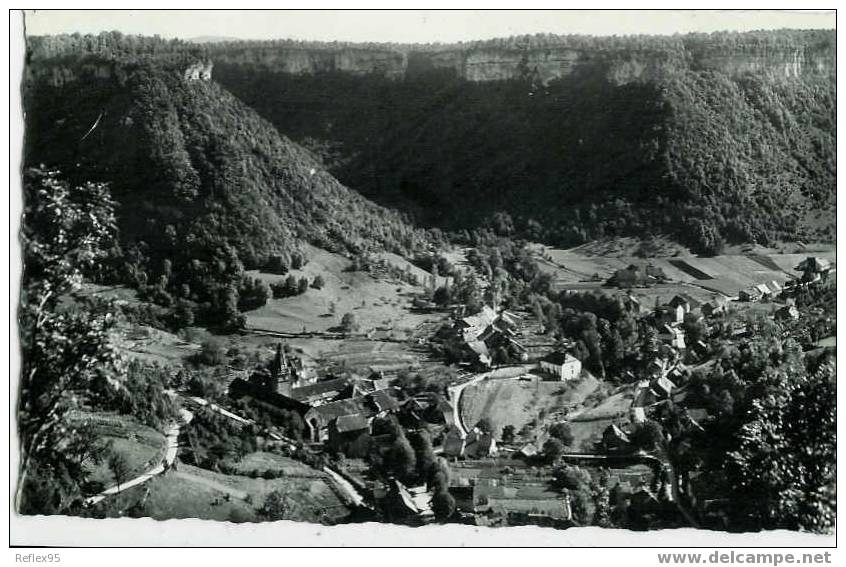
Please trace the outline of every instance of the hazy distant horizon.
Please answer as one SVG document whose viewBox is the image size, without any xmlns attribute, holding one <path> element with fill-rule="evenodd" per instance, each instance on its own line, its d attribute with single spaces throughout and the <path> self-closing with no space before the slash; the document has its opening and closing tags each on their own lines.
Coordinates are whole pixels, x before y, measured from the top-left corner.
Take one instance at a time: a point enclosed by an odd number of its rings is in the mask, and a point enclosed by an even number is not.
<svg viewBox="0 0 846 567">
<path fill-rule="evenodd" d="M 599 36 L 648 34 L 663 35 L 721 31 L 749 31 L 767 29 L 837 29 L 835 12 L 810 11 L 748 10 L 724 11 L 710 10 L 618 11 L 514 10 L 502 11 L 467 10 L 455 11 L 433 10 L 357 10 L 280 10 L 276 11 L 162 10 L 40 10 L 25 12 L 27 35 L 53 35 L 65 33 L 96 34 L 108 30 L 134 35 L 150 35 L 187 40 L 202 38 L 222 38 L 236 40 L 290 39 L 294 40 L 395 43 L 450 43 L 538 33 L 595 35 Z"/>
</svg>

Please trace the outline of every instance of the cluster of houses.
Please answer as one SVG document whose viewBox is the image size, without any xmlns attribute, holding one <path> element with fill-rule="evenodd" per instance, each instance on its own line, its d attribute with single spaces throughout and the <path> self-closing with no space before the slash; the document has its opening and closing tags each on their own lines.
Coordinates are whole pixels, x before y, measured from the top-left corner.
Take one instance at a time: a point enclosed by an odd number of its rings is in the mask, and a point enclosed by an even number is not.
<svg viewBox="0 0 846 567">
<path fill-rule="evenodd" d="M 739 291 L 738 296 L 738 300 L 744 302 L 752 302 L 773 299 L 782 292 L 783 288 L 777 281 L 773 280 L 769 282 L 754 285 Z"/>
<path fill-rule="evenodd" d="M 498 311 L 486 305 L 480 311 L 472 315 L 457 318 L 453 328 L 452 350 L 459 352 L 462 359 L 471 361 L 479 368 L 484 369 L 489 368 L 502 361 L 496 360 L 496 353 L 503 349 L 511 354 L 510 361 L 525 362 L 535 360 L 541 373 L 555 380 L 568 381 L 580 377 L 583 363 L 568 353 L 553 350 L 548 346 L 540 347 L 526 346 L 521 328 L 523 317 L 507 310 Z"/>
<path fill-rule="evenodd" d="M 454 497 L 458 514 L 477 525 L 491 526 L 504 525 L 537 525 L 563 528 L 573 526 L 571 504 L 568 494 L 550 488 L 552 479 L 548 474 L 529 468 L 520 460 L 501 459 L 495 461 L 465 461 L 452 466 L 449 482 L 449 492 Z"/>
<path fill-rule="evenodd" d="M 422 407 L 420 399 L 406 399 L 399 389 L 391 386 L 391 380 L 380 373 L 375 373 L 367 378 L 356 376 L 330 378 L 318 381 L 316 373 L 304 362 L 303 358 L 290 355 L 280 346 L 274 359 L 267 370 L 263 369 L 254 372 L 246 379 L 240 377 L 233 379 L 229 386 L 229 395 L 234 398 L 243 399 L 266 410 L 271 414 L 280 411 L 293 411 L 300 415 L 306 427 L 307 440 L 312 443 L 333 444 L 341 446 L 369 432 L 372 421 L 377 418 L 405 411 L 412 415 Z"/>
<path fill-rule="evenodd" d="M 475 426 L 470 432 L 465 434 L 459 427 L 450 427 L 447 431 L 444 437 L 443 448 L 443 453 L 446 457 L 455 458 L 459 457 L 466 458 L 481 458 L 495 456 L 498 451 L 496 441 L 492 433 L 483 431 Z"/>
<path fill-rule="evenodd" d="M 456 349 L 463 354 L 463 358 L 471 360 L 480 367 L 487 368 L 493 366 L 496 353 L 503 349 L 510 353 L 516 353 L 518 358 L 525 360 L 527 356 L 527 350 L 518 339 L 519 331 L 520 317 L 507 310 L 496 310 L 485 304 L 479 312 L 472 315 L 457 318 L 454 328 L 454 339 L 458 344 L 454 345 Z"/>
</svg>

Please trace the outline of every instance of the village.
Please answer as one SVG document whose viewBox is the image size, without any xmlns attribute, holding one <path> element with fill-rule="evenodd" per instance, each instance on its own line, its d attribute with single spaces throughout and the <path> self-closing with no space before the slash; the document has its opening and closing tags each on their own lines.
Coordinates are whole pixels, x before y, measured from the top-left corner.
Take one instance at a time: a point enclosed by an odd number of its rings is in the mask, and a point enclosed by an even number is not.
<svg viewBox="0 0 846 567">
<path fill-rule="evenodd" d="M 780 283 L 774 280 L 740 289 L 735 296 L 709 292 L 707 301 L 682 292 L 650 306 L 645 298 L 659 285 L 670 281 L 660 268 L 637 263 L 613 272 L 602 287 L 652 339 L 618 377 L 592 373 L 573 339 L 549 336 L 532 310 L 486 305 L 472 313 L 461 303 L 438 309 L 426 292 L 414 297 L 410 309 L 439 311 L 443 324 L 426 327 L 435 333 L 427 340 L 409 340 L 432 345 L 426 364 L 412 369 L 358 366 L 351 370 L 325 363 L 284 339 L 272 340 L 273 356 L 250 369 L 229 369 L 225 393 L 213 401 L 179 392 L 182 405 L 192 411 L 209 412 L 258 438 L 263 451 L 285 455 L 319 468 L 350 513 L 332 521 L 380 520 L 413 525 L 444 521 L 490 526 L 537 525 L 563 528 L 596 523 L 641 529 L 686 526 L 721 528 L 720 496 L 708 493 L 707 481 L 694 470 L 677 471 L 677 457 L 668 450 L 673 435 L 663 426 L 670 411 L 685 428 L 701 431 L 712 417 L 713 407 L 693 392 L 691 375 L 709 372 L 720 345 L 743 340 L 756 331 L 733 313 L 758 312 L 789 330 L 803 316 L 792 297 L 797 290 L 828 284 L 835 267 L 825 258 L 807 257 L 794 267 L 796 275 Z M 180 452 L 197 450 L 185 445 L 183 434 Z"/>
</svg>

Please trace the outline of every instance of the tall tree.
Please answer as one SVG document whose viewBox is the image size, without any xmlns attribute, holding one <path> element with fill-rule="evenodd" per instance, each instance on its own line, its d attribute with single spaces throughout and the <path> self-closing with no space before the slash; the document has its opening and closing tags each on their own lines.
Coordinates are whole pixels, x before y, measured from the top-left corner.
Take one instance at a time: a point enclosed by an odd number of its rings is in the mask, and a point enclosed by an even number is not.
<svg viewBox="0 0 846 567">
<path fill-rule="evenodd" d="M 22 231 L 24 265 L 19 318 L 22 359 L 21 385 L 18 404 L 18 427 L 21 444 L 21 457 L 15 503 L 17 510 L 35 512 L 23 501 L 29 471 L 36 468 L 43 470 L 66 468 L 81 470 L 81 463 L 70 461 L 64 450 L 78 438 L 80 432 L 66 417 L 87 394 L 93 379 L 119 388 L 123 374 L 123 362 L 117 349 L 109 338 L 116 318 L 108 309 L 92 314 L 59 309 L 60 299 L 80 285 L 83 274 L 95 274 L 99 262 L 114 241 L 115 231 L 114 204 L 105 185 L 88 183 L 72 188 L 55 171 L 29 170 L 24 175 L 24 217 Z"/>
<path fill-rule="evenodd" d="M 739 432 L 739 448 L 728 455 L 727 470 L 731 487 L 738 497 L 733 499 L 736 519 L 747 527 L 770 529 L 798 529 L 817 532 L 830 532 L 834 525 L 836 509 L 836 391 L 835 374 L 831 367 L 825 366 L 809 377 L 783 376 L 772 379 L 765 389 L 752 402 L 748 417 Z"/>
</svg>

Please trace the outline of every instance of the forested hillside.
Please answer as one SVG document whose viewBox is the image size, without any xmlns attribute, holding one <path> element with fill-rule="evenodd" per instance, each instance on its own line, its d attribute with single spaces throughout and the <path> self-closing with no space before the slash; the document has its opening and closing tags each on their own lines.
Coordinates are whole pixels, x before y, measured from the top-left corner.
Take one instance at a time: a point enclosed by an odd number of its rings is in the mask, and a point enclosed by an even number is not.
<svg viewBox="0 0 846 567">
<path fill-rule="evenodd" d="M 771 243 L 780 239 L 832 239 L 834 217 L 830 212 L 835 188 L 835 85 L 827 61 L 833 54 L 832 33 L 787 31 L 672 38 L 581 38 L 533 38 L 523 41 L 423 48 L 409 53 L 406 75 L 397 81 L 395 72 L 354 73 L 329 69 L 294 73 L 282 69 L 295 46 L 258 43 L 221 44 L 214 48 L 215 78 L 294 139 L 320 152 L 339 179 L 375 200 L 411 211 L 419 221 L 459 231 L 497 218 L 496 227 L 559 245 L 571 245 L 606 236 L 662 231 L 703 252 L 717 252 L 725 242 Z M 451 68 L 415 65 L 416 58 L 453 55 L 450 49 L 461 49 L 465 70 L 475 53 L 487 54 L 485 80 L 467 81 Z M 541 80 L 537 53 L 562 46 L 579 50 L 575 65 L 555 79 Z M 523 72 L 515 79 L 495 80 L 497 69 L 509 78 L 511 51 L 523 48 Z"/>
<path fill-rule="evenodd" d="M 402 252 L 415 248 L 417 240 L 396 217 L 365 203 L 333 181 L 324 170 L 377 203 L 406 211 L 421 225 L 461 231 L 488 224 L 500 232 L 567 246 L 605 237 L 665 233 L 700 252 L 715 253 L 726 243 L 833 239 L 835 170 L 835 101 L 833 33 L 788 31 L 658 37 L 598 38 L 538 35 L 453 45 L 326 44 L 305 42 L 225 42 L 207 46 L 111 34 L 30 39 L 31 83 L 51 86 L 31 98 L 28 155 L 113 179 L 122 204 L 148 213 L 124 219 L 125 242 L 143 240 L 153 250 L 171 245 L 176 227 L 204 238 L 225 233 L 246 265 L 260 264 L 268 253 L 293 249 L 297 239 L 355 250 L 374 242 Z M 212 82 L 182 80 L 180 76 L 191 60 L 214 63 Z M 319 158 L 322 166 L 253 114 L 252 109 Z M 182 66 L 173 74 L 148 70 L 154 61 L 157 68 Z M 83 140 L 83 135 L 102 113 L 98 126 Z"/>
<path fill-rule="evenodd" d="M 283 272 L 294 263 L 302 263 L 301 244 L 306 242 L 334 251 L 353 253 L 369 250 L 388 250 L 407 255 L 426 246 L 430 235 L 410 228 L 399 215 L 373 204 L 340 184 L 306 151 L 279 134 L 275 128 L 214 82 L 185 78 L 186 61 L 166 57 L 111 54 L 75 60 L 65 56 L 59 65 L 74 76 L 73 80 L 53 82 L 54 73 L 37 74 L 56 61 L 33 62 L 34 72 L 25 85 L 26 129 L 25 166 L 45 166 L 70 183 L 107 182 L 116 203 L 121 247 L 113 251 L 111 278 L 158 288 L 150 294 L 166 305 L 178 299 L 192 302 L 195 311 L 211 315 L 243 293 L 242 269 L 266 266 Z"/>
</svg>

